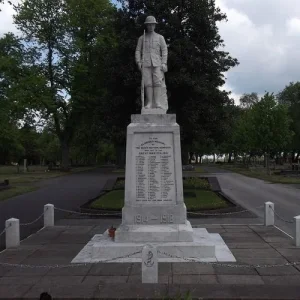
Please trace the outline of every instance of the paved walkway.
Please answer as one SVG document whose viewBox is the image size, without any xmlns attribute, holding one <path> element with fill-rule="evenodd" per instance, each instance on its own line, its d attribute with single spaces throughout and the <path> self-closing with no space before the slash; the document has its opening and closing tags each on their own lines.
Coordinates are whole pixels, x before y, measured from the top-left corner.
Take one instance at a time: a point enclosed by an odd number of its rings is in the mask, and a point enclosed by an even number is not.
<svg viewBox="0 0 300 300">
<path fill-rule="evenodd" d="M 42 214 L 44 205 L 50 203 L 60 208 L 73 210 L 78 208 L 89 200 L 98 196 L 108 178 L 115 177 L 116 173 L 111 173 L 109 169 L 94 169 L 86 171 L 49 179 L 40 183 L 40 189 L 36 191 L 17 196 L 7 200 L 0 202 L 0 233 L 4 228 L 5 220 L 13 217 L 20 219 L 20 223 L 27 223 L 32 221 Z M 21 237 L 24 238 L 33 233 L 43 225 L 43 219 L 31 226 L 25 226 L 21 227 Z M 55 215 L 57 219 L 62 218 L 65 214 L 56 211 Z M 0 249 L 4 248 L 4 235 L 0 239 Z"/>
<path fill-rule="evenodd" d="M 255 213 L 258 217 L 263 218 L 264 216 L 264 210 L 258 207 L 269 201 L 273 202 L 275 205 L 275 211 L 283 218 L 288 221 L 292 221 L 294 216 L 300 215 L 300 191 L 296 186 L 279 184 L 268 183 L 258 179 L 252 178 L 225 170 L 221 170 L 215 167 L 204 167 L 209 172 L 213 172 L 216 176 L 223 192 L 239 204 L 249 210 Z M 288 233 L 292 235 L 294 234 L 294 224 L 284 222 L 277 218 L 276 219 L 276 225 Z"/>
<path fill-rule="evenodd" d="M 59 220 L 56 227 L 43 229 L 34 235 L 21 242 L 21 246 L 17 249 L 5 250 L 0 254 L 0 299 L 12 298 L 33 299 L 38 298 L 41 292 L 49 292 L 55 300 L 59 298 L 70 299 L 121 299 L 177 297 L 179 292 L 183 297 L 189 290 L 192 297 L 204 299 L 299 299 L 300 291 L 300 266 L 257 267 L 257 265 L 285 264 L 291 262 L 300 261 L 300 249 L 294 247 L 292 240 L 275 228 L 253 225 L 218 225 L 202 224 L 210 233 L 219 233 L 227 244 L 237 260 L 237 263 L 228 263 L 231 267 L 219 265 L 206 265 L 198 263 L 159 263 L 159 284 L 141 284 L 141 263 L 108 263 L 88 264 L 80 267 L 50 268 L 55 265 L 68 265 L 71 261 L 89 240 L 96 234 L 103 233 L 112 223 L 113 219 L 105 220 Z M 3 266 L 1 263 L 20 264 L 24 267 Z M 27 268 L 23 265 L 46 266 Z M 237 265 L 248 265 L 248 267 L 237 267 Z M 121 220 L 114 220 L 117 224 Z"/>
</svg>

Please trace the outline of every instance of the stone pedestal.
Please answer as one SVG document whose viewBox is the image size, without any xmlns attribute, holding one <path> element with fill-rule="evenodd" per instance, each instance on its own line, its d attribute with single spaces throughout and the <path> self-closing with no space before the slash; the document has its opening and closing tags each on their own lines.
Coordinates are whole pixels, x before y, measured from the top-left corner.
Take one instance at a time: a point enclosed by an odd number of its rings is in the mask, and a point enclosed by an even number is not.
<svg viewBox="0 0 300 300">
<path fill-rule="evenodd" d="M 119 262 L 142 262 L 141 251 L 146 244 L 150 244 L 157 249 L 158 262 L 186 262 L 188 258 L 195 258 L 201 261 L 236 261 L 222 239 L 218 234 L 209 234 L 206 230 L 201 228 L 193 230 L 190 223 L 186 217 L 186 208 L 183 197 L 182 169 L 179 125 L 176 122 L 176 116 L 151 110 L 148 114 L 132 115 L 130 124 L 127 129 L 126 168 L 125 187 L 125 202 L 122 212 L 122 225 L 116 230 L 114 241 L 109 237 L 107 233 L 95 235 L 92 239 L 73 260 L 72 263 Z"/>
<path fill-rule="evenodd" d="M 143 114 L 141 115 L 132 115 L 131 120 L 132 122 L 127 129 L 126 164 L 125 187 L 125 205 L 122 211 L 122 224 L 117 230 L 115 234 L 115 241 L 120 243 L 123 242 L 151 242 L 155 241 L 178 242 L 193 242 L 193 233 L 192 228 L 186 217 L 186 207 L 183 200 L 182 167 L 181 161 L 180 130 L 179 126 L 176 122 L 176 116 L 169 114 Z"/>
</svg>

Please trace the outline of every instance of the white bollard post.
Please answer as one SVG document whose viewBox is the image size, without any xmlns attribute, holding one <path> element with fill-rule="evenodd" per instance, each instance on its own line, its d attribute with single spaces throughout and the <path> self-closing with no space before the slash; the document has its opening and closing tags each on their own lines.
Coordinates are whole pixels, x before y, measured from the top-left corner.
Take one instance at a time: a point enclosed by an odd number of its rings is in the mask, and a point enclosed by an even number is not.
<svg viewBox="0 0 300 300">
<path fill-rule="evenodd" d="M 44 206 L 44 227 L 49 227 L 54 226 L 54 205 L 50 204 L 48 204 Z"/>
<path fill-rule="evenodd" d="M 7 220 L 6 220 L 5 224 L 6 230 L 6 249 L 10 248 L 17 247 L 20 245 L 20 230 L 19 219 L 12 218 Z"/>
<path fill-rule="evenodd" d="M 142 283 L 158 283 L 158 258 L 157 251 L 156 247 L 155 247 L 151 245 L 145 245 L 142 252 Z"/>
<path fill-rule="evenodd" d="M 296 226 L 295 231 L 295 245 L 298 247 L 300 247 L 300 216 L 296 216 L 295 218 L 294 216 L 295 222 L 295 228 Z"/>
<path fill-rule="evenodd" d="M 274 203 L 270 202 L 266 202 L 265 205 L 265 226 L 274 226 Z"/>
</svg>

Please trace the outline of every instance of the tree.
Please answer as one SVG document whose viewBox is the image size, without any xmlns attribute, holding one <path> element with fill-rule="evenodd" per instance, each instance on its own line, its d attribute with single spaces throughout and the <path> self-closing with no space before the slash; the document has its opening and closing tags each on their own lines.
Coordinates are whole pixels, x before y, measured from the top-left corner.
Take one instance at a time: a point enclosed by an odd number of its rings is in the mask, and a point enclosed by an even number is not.
<svg viewBox="0 0 300 300">
<path fill-rule="evenodd" d="M 7 33 L 0 40 L 0 141 L 1 163 L 6 163 L 10 161 L 18 161 L 21 156 L 24 155 L 24 148 L 20 140 L 19 124 L 19 120 L 23 120 L 26 124 L 34 124 L 35 112 L 23 103 L 31 103 L 36 97 L 41 97 L 38 93 L 42 91 L 42 87 L 44 84 L 43 79 L 36 68 L 30 65 L 33 53 L 26 50 L 21 40 L 11 33 Z"/>
<path fill-rule="evenodd" d="M 218 32 L 217 22 L 225 21 L 226 17 L 215 5 L 215 1 L 207 0 L 194 0 L 182 1 L 174 0 L 164 1 L 142 0 L 129 1 L 119 0 L 123 7 L 119 11 L 119 27 L 121 38 L 124 43 L 120 43 L 121 62 L 126 62 L 126 72 L 121 68 L 117 77 L 122 93 L 118 95 L 124 98 L 126 103 L 131 107 L 136 104 L 136 99 L 139 99 L 140 76 L 134 62 L 134 52 L 138 36 L 142 34 L 146 15 L 154 15 L 159 22 L 158 32 L 164 36 L 168 45 L 169 56 L 168 63 L 169 70 L 166 77 L 169 100 L 169 112 L 177 114 L 178 123 L 180 124 L 183 149 L 182 153 L 187 153 L 192 146 L 194 141 L 200 138 L 217 140 L 224 135 L 224 124 L 227 120 L 223 107 L 230 102 L 228 93 L 219 89 L 225 82 L 223 73 L 235 66 L 239 62 L 221 49 L 224 43 Z"/>
<path fill-rule="evenodd" d="M 86 0 L 82 1 L 76 0 L 26 0 L 15 7 L 16 13 L 14 20 L 19 30 L 23 33 L 23 37 L 28 43 L 28 47 L 40 55 L 33 63 L 41 69 L 46 81 L 44 98 L 38 99 L 33 103 L 26 103 L 43 114 L 44 118 L 53 120 L 55 131 L 60 143 L 62 158 L 62 169 L 68 170 L 70 163 L 69 150 L 77 125 L 85 111 L 92 108 L 98 100 L 103 95 L 103 91 L 96 85 L 100 75 L 95 76 L 99 57 L 102 53 L 97 53 L 100 49 L 104 38 L 108 45 L 112 19 L 113 7 L 108 0 Z M 103 69 L 98 67 L 98 73 L 103 76 Z"/>
<path fill-rule="evenodd" d="M 245 109 L 249 108 L 256 103 L 260 102 L 259 101 L 259 98 L 257 94 L 258 93 L 252 93 L 250 94 L 243 94 L 243 95 L 240 99 L 240 106 Z"/>
<path fill-rule="evenodd" d="M 293 83 L 293 81 L 281 91 L 277 96 L 278 102 L 287 105 L 288 107 L 289 114 L 292 120 L 291 125 L 291 130 L 295 133 L 290 144 L 288 148 L 292 153 L 292 159 L 297 162 L 299 158 L 300 152 L 300 82 Z M 296 153 L 296 158 L 295 156 Z"/>
<path fill-rule="evenodd" d="M 260 101 L 252 105 L 250 109 L 245 112 L 241 117 L 238 122 L 235 133 L 235 141 L 239 147 L 243 152 L 261 153 L 265 155 L 265 160 L 268 173 L 270 172 L 269 165 L 269 157 L 272 152 L 281 152 L 289 143 L 292 137 L 293 133 L 290 129 L 290 124 L 291 120 L 288 114 L 287 106 L 276 103 L 275 95 L 266 93 Z"/>
</svg>

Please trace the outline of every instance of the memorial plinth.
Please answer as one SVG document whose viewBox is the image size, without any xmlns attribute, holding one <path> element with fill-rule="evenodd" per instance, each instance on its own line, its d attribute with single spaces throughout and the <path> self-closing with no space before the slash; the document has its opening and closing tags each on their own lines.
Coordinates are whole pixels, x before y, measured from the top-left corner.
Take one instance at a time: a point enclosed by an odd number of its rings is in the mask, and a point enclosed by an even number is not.
<svg viewBox="0 0 300 300">
<path fill-rule="evenodd" d="M 224 253 L 226 253 L 226 261 L 235 261 L 226 245 L 218 234 L 211 234 L 201 227 L 193 229 L 186 217 L 186 208 L 183 197 L 182 167 L 181 160 L 180 131 L 179 126 L 176 122 L 176 116 L 171 114 L 158 114 L 156 110 L 149 110 L 149 114 L 132 115 L 130 124 L 127 128 L 125 193 L 125 200 L 122 212 L 122 223 L 116 231 L 114 241 L 109 237 L 107 231 L 102 234 L 97 234 L 93 238 L 72 261 L 72 263 L 90 262 L 89 263 L 113 260 L 115 262 L 135 262 L 143 260 L 139 252 L 147 243 L 153 245 L 158 251 L 158 262 L 178 262 L 187 261 L 186 258 L 195 258 L 201 261 L 211 261 L 224 260 Z"/>
<path fill-rule="evenodd" d="M 125 186 L 125 204 L 122 211 L 122 224 L 117 230 L 115 234 L 115 242 L 151 242 L 155 241 L 178 242 L 193 242 L 193 230 L 186 218 L 186 207 L 183 200 L 182 167 L 181 161 L 180 130 L 179 126 L 176 122 L 176 116 L 171 114 L 144 114 L 140 115 L 132 115 L 131 122 L 127 129 L 126 163 Z"/>
</svg>

